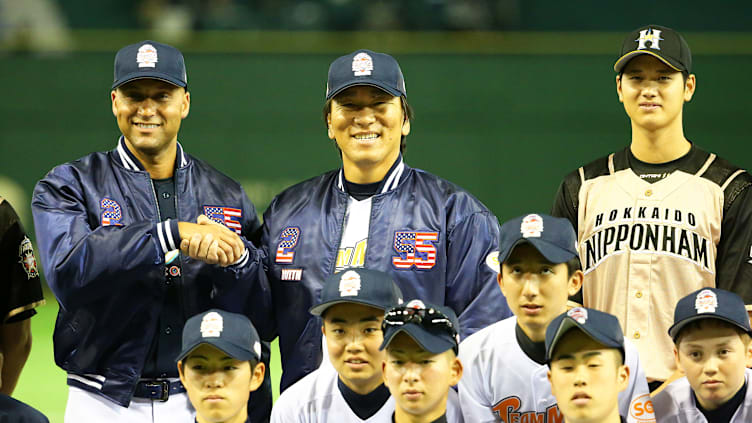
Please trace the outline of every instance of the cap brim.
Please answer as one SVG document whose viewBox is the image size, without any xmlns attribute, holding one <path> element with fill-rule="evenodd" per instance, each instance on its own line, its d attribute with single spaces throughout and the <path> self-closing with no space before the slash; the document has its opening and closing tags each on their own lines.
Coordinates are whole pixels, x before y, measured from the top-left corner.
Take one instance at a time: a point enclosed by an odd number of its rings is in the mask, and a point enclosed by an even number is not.
<svg viewBox="0 0 752 423">
<path fill-rule="evenodd" d="M 129 74 L 117 81 L 112 84 L 112 89 L 116 89 L 116 88 L 125 84 L 132 81 L 142 79 L 154 79 L 163 81 L 179 87 L 186 88 L 187 84 L 172 77 L 166 74 L 161 73 L 157 72 L 138 72 Z"/>
<path fill-rule="evenodd" d="M 752 331 L 750 331 L 745 327 L 736 322 L 731 319 L 725 317 L 712 314 L 697 314 L 684 319 L 676 323 L 669 328 L 668 332 L 673 341 L 675 342 L 677 336 L 681 330 L 687 325 L 692 322 L 702 319 L 715 319 L 723 321 L 741 329 L 744 332 L 752 336 Z"/>
<path fill-rule="evenodd" d="M 543 255 L 545 259 L 554 264 L 564 263 L 577 256 L 576 252 L 571 252 L 540 238 L 531 237 L 529 238 L 519 238 L 510 248 L 502 259 L 501 254 L 498 258 L 500 265 L 506 261 L 516 247 L 523 243 L 530 243 L 539 252 Z"/>
<path fill-rule="evenodd" d="M 681 65 L 673 63 L 671 61 L 652 51 L 646 50 L 634 50 L 622 56 L 615 62 L 614 67 L 614 71 L 621 72 L 623 68 L 630 60 L 636 56 L 643 54 L 647 54 L 655 57 L 660 60 L 668 66 L 677 71 L 680 72 L 684 71 L 686 69 L 681 69 Z"/>
<path fill-rule="evenodd" d="M 552 355 L 556 346 L 563 336 L 572 329 L 577 329 L 584 333 L 592 339 L 608 348 L 612 348 L 619 349 L 622 354 L 622 360 L 625 361 L 625 353 L 624 346 L 615 341 L 609 340 L 605 343 L 600 335 L 588 330 L 577 322 L 572 317 L 566 316 L 560 323 L 547 351 L 547 362 L 551 363 Z"/>
<path fill-rule="evenodd" d="M 363 305 L 375 308 L 382 310 L 386 310 L 387 307 L 364 300 L 358 299 L 338 299 L 336 300 L 328 301 L 312 307 L 309 310 L 310 313 L 317 316 L 321 316 L 325 310 L 334 305 L 344 303 L 354 303 Z"/>
<path fill-rule="evenodd" d="M 431 335 L 424 329 L 412 323 L 409 323 L 395 329 L 388 328 L 384 335 L 384 339 L 379 349 L 384 350 L 400 332 L 404 332 L 408 335 L 423 349 L 433 354 L 439 354 L 455 347 L 455 343 L 450 340 L 440 336 Z"/>
<path fill-rule="evenodd" d="M 242 361 L 258 360 L 259 358 L 256 354 L 231 343 L 218 341 L 219 342 L 210 342 L 206 340 L 202 340 L 183 349 L 175 361 L 181 361 L 193 351 L 201 345 L 205 344 L 210 345 L 218 349 L 233 358 Z"/>
<path fill-rule="evenodd" d="M 389 86 L 377 80 L 372 79 L 368 78 L 364 78 L 357 81 L 354 81 L 332 90 L 326 97 L 327 101 L 348 88 L 355 86 L 372 86 L 380 89 L 394 96 L 399 97 L 403 95 L 399 90 Z"/>
</svg>

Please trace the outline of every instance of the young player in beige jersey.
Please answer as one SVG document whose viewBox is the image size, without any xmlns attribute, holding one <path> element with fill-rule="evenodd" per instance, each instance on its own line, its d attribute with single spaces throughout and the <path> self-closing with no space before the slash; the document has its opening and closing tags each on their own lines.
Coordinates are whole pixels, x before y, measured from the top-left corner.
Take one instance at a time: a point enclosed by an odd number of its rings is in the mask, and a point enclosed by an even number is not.
<svg viewBox="0 0 752 423">
<path fill-rule="evenodd" d="M 684 136 L 682 117 L 683 106 L 693 98 L 697 80 L 691 69 L 692 61 L 690 49 L 682 37 L 670 28 L 650 24 L 631 33 L 623 41 L 620 58 L 615 63 L 617 95 L 631 121 L 631 146 L 579 168 L 567 176 L 561 185 L 553 209 L 553 215 L 567 217 L 578 231 L 578 248 L 585 277 L 582 299 L 583 305 L 617 315 L 626 335 L 638 348 L 652 388 L 671 376 L 675 369 L 671 339 L 664 335 L 672 323 L 672 310 L 680 298 L 702 287 L 720 287 L 739 294 L 748 306 L 752 303 L 752 256 L 752 207 L 749 187 L 752 179 L 746 171 L 696 146 Z"/>
</svg>

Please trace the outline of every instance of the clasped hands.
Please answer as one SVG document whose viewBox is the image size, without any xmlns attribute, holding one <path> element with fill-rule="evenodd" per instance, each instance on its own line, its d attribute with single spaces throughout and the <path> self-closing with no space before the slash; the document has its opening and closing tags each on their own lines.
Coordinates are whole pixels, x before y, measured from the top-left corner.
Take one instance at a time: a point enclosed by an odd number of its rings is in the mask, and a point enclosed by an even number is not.
<svg viewBox="0 0 752 423">
<path fill-rule="evenodd" d="M 179 222 L 178 226 L 181 240 L 180 245 L 180 251 L 191 257 L 205 262 L 209 264 L 218 264 L 224 268 L 238 261 L 244 253 L 246 248 L 239 235 L 222 224 L 216 222 L 203 215 L 199 215 L 196 223 L 184 222 Z"/>
</svg>

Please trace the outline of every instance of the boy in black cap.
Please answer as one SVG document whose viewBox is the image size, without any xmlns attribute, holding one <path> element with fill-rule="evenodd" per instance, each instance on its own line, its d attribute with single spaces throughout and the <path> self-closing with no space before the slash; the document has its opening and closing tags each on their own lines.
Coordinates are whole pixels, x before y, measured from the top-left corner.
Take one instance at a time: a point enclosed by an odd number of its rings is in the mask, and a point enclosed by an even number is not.
<svg viewBox="0 0 752 423">
<path fill-rule="evenodd" d="M 317 302 L 325 279 L 334 272 L 361 267 L 387 272 L 408 297 L 448 306 L 458 312 L 462 337 L 510 315 L 500 291 L 495 286 L 495 273 L 484 264 L 486 257 L 495 250 L 498 242 L 498 222 L 494 215 L 478 200 L 458 186 L 422 170 L 409 167 L 403 159 L 405 140 L 411 129 L 412 113 L 409 107 L 403 74 L 395 58 L 387 54 L 361 49 L 335 59 L 329 67 L 324 112 L 327 134 L 339 150 L 342 166 L 289 188 L 274 198 L 264 215 L 262 246 L 267 252 L 268 277 L 272 288 L 283 371 L 281 382 L 282 391 L 326 361 L 326 348 L 322 348 L 320 324 L 306 311 Z"/>
<path fill-rule="evenodd" d="M 700 148 L 686 137 L 683 128 L 683 106 L 692 99 L 698 81 L 692 71 L 692 54 L 683 36 L 670 28 L 649 24 L 630 33 L 625 37 L 613 68 L 616 73 L 616 92 L 631 122 L 631 143 L 627 148 L 592 162 L 567 175 L 559 188 L 552 214 L 568 218 L 577 230 L 580 256 L 585 277 L 581 304 L 617 315 L 625 334 L 637 345 L 652 389 L 671 376 L 675 368 L 670 339 L 664 336 L 672 322 L 670 312 L 681 297 L 704 286 L 717 286 L 739 294 L 748 306 L 752 305 L 752 263 L 749 259 L 749 247 L 752 243 L 752 176 L 744 170 Z"/>
<path fill-rule="evenodd" d="M 684 377 L 673 382 L 654 398 L 655 412 L 659 423 L 739 423 L 752 421 L 752 389 L 748 389 L 752 371 L 746 368 L 752 358 L 752 353 L 749 348 L 752 333 L 744 302 L 738 295 L 721 289 L 703 288 L 685 297 L 678 302 L 674 314 L 674 324 L 669 330 L 669 335 L 674 341 L 674 354 L 678 368 L 683 371 Z"/>
<path fill-rule="evenodd" d="M 515 316 L 495 323 L 462 340 L 460 358 L 465 367 L 465 373 L 457 388 L 464 419 L 469 422 L 522 421 L 560 421 L 561 415 L 546 376 L 548 370 L 544 342 L 547 328 L 556 317 L 567 310 L 567 298 L 579 291 L 583 277 L 577 257 L 575 232 L 568 220 L 541 214 L 528 214 L 506 222 L 501 226 L 500 249 L 497 266 L 499 272 L 498 282 Z M 620 410 L 625 416 L 633 409 L 643 409 L 635 416 L 649 422 L 652 418 L 652 411 L 644 409 L 644 402 L 648 400 L 648 389 L 635 346 L 627 345 L 626 359 L 631 371 L 628 389 L 619 395 Z"/>
<path fill-rule="evenodd" d="M 272 302 L 266 280 L 256 277 L 263 269 L 261 258 L 247 239 L 261 226 L 255 209 L 240 184 L 185 151 L 177 139 L 182 120 L 188 116 L 191 102 L 183 53 L 171 46 L 148 40 L 122 47 L 115 56 L 114 77 L 110 94 L 112 111 L 121 134 L 112 151 L 92 153 L 80 159 L 55 167 L 35 187 L 32 204 L 38 244 L 46 279 L 60 305 L 54 336 L 55 362 L 66 371 L 69 390 L 65 421 L 122 423 L 141 422 L 181 422 L 193 414 L 173 361 L 180 349 L 180 331 L 187 317 L 219 305 L 228 310 L 247 310 L 265 339 L 273 338 L 273 324 L 264 320 Z M 267 419 L 271 409 L 271 391 L 253 397 L 258 423 Z"/>
<path fill-rule="evenodd" d="M 402 293 L 386 273 L 373 270 L 359 268 L 347 270 L 333 275 L 326 279 L 319 303 L 310 309 L 311 314 L 322 317 L 323 322 L 321 328 L 334 371 L 328 366 L 317 369 L 283 392 L 277 400 L 272 411 L 271 423 L 301 422 L 310 423 L 345 422 L 369 422 L 388 421 L 394 410 L 394 403 L 383 383 L 381 369 L 384 353 L 378 349 L 383 339 L 381 327 L 385 310 L 402 302 Z"/>
<path fill-rule="evenodd" d="M 550 369 L 547 374 L 551 389 L 558 402 L 558 407 L 567 423 L 611 423 L 628 422 L 619 412 L 618 394 L 626 389 L 629 382 L 630 370 L 625 363 L 624 337 L 618 321 L 615 316 L 592 309 L 576 307 L 554 319 L 546 330 L 546 356 Z M 653 421 L 652 416 L 646 416 L 635 421 L 645 422 Z M 651 407 L 649 399 L 644 407 Z"/>
<path fill-rule="evenodd" d="M 386 349 L 386 357 L 382 367 L 384 381 L 396 403 L 392 423 L 448 423 L 463 422 L 462 416 L 457 409 L 457 395 L 451 387 L 458 383 L 463 373 L 463 365 L 457 357 L 459 345 L 458 320 L 453 310 L 447 307 L 425 304 L 419 300 L 412 300 L 405 305 L 393 308 L 387 312 L 382 325 L 384 337 L 381 349 Z"/>
<path fill-rule="evenodd" d="M 256 390 L 264 380 L 265 366 L 261 360 L 261 344 L 257 333 L 251 322 L 245 316 L 216 309 L 212 309 L 189 318 L 182 332 L 182 350 L 177 359 L 177 366 L 180 378 L 196 411 L 196 423 L 250 423 L 247 408 L 250 393 Z"/>
</svg>

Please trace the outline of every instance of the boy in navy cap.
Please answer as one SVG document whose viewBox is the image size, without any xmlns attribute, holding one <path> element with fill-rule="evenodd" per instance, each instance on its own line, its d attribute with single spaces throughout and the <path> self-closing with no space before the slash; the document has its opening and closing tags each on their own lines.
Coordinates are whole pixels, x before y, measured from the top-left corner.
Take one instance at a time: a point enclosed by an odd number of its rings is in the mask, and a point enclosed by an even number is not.
<svg viewBox="0 0 752 423">
<path fill-rule="evenodd" d="M 561 421 L 561 414 L 547 378 L 545 343 L 546 329 L 556 316 L 567 310 L 567 299 L 578 292 L 582 284 L 583 276 L 577 254 L 575 233 L 569 220 L 541 214 L 528 214 L 508 221 L 501 226 L 500 249 L 497 264 L 498 284 L 515 316 L 498 322 L 463 340 L 460 357 L 465 367 L 465 374 L 459 384 L 458 390 L 463 416 L 468 422 L 523 421 Z M 630 346 L 626 355 L 631 372 L 628 389 L 620 395 L 620 410 L 626 416 L 631 408 L 642 409 L 637 416 L 649 422 L 652 418 L 652 410 L 645 411 L 644 402 L 649 400 L 647 384 L 643 375 L 636 350 Z"/>
<path fill-rule="evenodd" d="M 546 331 L 546 355 L 550 369 L 547 374 L 551 389 L 558 402 L 558 407 L 567 423 L 618 423 L 628 421 L 619 411 L 618 394 L 626 389 L 629 383 L 630 369 L 625 363 L 625 352 L 624 337 L 617 318 L 609 314 L 581 307 L 576 307 L 556 317 L 549 325 Z M 642 422 L 653 421 L 652 416 L 641 415 L 636 421 Z M 647 409 L 651 407 L 648 399 L 644 404 Z"/>
<path fill-rule="evenodd" d="M 329 366 L 324 366 L 311 373 L 283 392 L 277 400 L 272 411 L 272 423 L 376 422 L 389 420 L 394 409 L 394 403 L 383 383 L 381 369 L 384 353 L 378 349 L 383 339 L 381 327 L 385 310 L 402 302 L 402 294 L 389 275 L 379 271 L 359 268 L 344 271 L 331 276 L 326 279 L 319 303 L 310 309 L 310 313 L 323 319 L 321 329 L 334 370 Z"/>
<path fill-rule="evenodd" d="M 212 309 L 189 318 L 183 330 L 182 339 L 182 350 L 177 359 L 177 366 L 180 378 L 191 402 L 196 410 L 196 423 L 250 423 L 247 408 L 250 393 L 256 390 L 264 380 L 265 366 L 261 360 L 261 344 L 257 333 L 251 322 L 245 316 L 216 309 Z"/>
<path fill-rule="evenodd" d="M 402 71 L 395 58 L 387 54 L 361 49 L 335 59 L 329 67 L 323 114 L 328 138 L 334 141 L 340 155 L 342 166 L 289 188 L 274 198 L 264 215 L 264 228 L 261 244 L 267 252 L 268 279 L 272 288 L 282 362 L 281 391 L 327 361 L 318 322 L 306 311 L 317 302 L 325 279 L 333 273 L 363 266 L 388 273 L 406 296 L 451 307 L 459 314 L 461 336 L 466 336 L 510 314 L 501 294 L 495 286 L 495 273 L 484 264 L 486 257 L 497 248 L 498 220 L 480 201 L 458 186 L 422 170 L 409 167 L 403 159 L 406 138 L 411 131 L 412 118 Z"/>
<path fill-rule="evenodd" d="M 752 333 L 744 301 L 736 294 L 716 288 L 703 288 L 681 299 L 677 304 L 674 315 L 674 323 L 668 331 L 674 342 L 674 354 L 677 366 L 686 376 L 673 382 L 654 398 L 655 412 L 659 423 L 739 423 L 752 421 L 752 389 L 748 389 L 752 371 L 746 368 L 752 358 L 752 353 L 749 348 Z"/>
<path fill-rule="evenodd" d="M 454 312 L 449 307 L 426 304 L 419 300 L 412 300 L 405 305 L 393 308 L 387 312 L 383 322 L 384 339 L 380 349 L 386 349 L 386 357 L 382 367 L 384 381 L 396 403 L 392 423 L 452 423 L 464 421 L 458 409 L 457 396 L 452 387 L 458 383 L 463 373 L 462 363 L 457 357 L 459 345 L 458 320 Z"/>
</svg>

